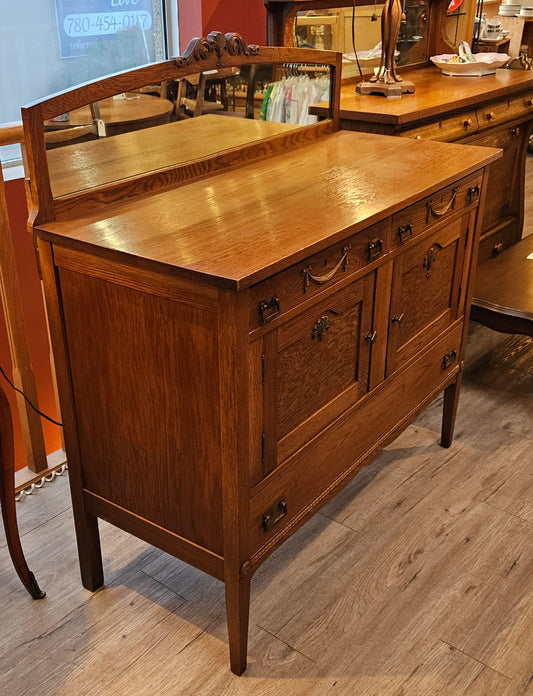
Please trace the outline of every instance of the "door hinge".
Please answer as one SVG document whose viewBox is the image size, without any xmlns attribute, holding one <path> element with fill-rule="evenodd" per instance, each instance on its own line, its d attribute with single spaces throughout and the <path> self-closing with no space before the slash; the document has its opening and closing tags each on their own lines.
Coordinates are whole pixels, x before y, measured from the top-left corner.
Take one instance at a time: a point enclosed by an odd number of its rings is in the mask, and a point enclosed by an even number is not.
<svg viewBox="0 0 533 696">
<path fill-rule="evenodd" d="M 266 435 L 262 432 L 261 439 L 261 462 L 264 463 L 265 459 L 265 449 Z"/>
<path fill-rule="evenodd" d="M 265 356 L 266 355 L 262 354 L 261 359 L 261 373 L 262 385 L 266 384 L 265 383 Z"/>
</svg>

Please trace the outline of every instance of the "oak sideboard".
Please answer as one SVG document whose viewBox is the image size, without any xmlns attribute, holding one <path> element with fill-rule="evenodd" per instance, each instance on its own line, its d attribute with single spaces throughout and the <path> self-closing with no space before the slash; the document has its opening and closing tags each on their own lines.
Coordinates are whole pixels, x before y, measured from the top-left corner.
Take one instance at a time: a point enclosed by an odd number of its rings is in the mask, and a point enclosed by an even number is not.
<svg viewBox="0 0 533 696">
<path fill-rule="evenodd" d="M 45 293 L 57 373 L 83 586 L 95 590 L 104 583 L 97 521 L 100 517 L 225 582 L 231 670 L 240 675 L 246 667 L 250 582 L 260 564 L 444 390 L 442 445 L 451 444 L 462 373 L 472 273 L 476 258 L 488 165 L 499 158 L 500 150 L 339 131 L 339 55 L 294 49 L 250 48 L 230 35 L 211 34 L 181 58 L 98 81 L 23 109 L 32 195 L 32 220 Z M 331 70 L 331 110 L 326 120 L 300 128 L 212 114 L 112 137 L 45 151 L 42 122 L 54 115 L 141 85 L 227 67 L 269 63 L 279 67 L 318 63 Z M 188 152 L 185 161 L 176 162 L 180 147 Z M 211 142 L 212 154 L 199 154 Z"/>
</svg>

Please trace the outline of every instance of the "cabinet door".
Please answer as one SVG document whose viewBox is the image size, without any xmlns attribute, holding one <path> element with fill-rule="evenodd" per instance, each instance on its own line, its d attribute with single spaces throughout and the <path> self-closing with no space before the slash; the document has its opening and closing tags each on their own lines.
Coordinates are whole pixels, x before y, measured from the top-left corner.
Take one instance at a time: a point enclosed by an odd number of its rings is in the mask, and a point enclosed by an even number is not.
<svg viewBox="0 0 533 696">
<path fill-rule="evenodd" d="M 460 284 L 470 216 L 467 214 L 457 218 L 424 239 L 406 249 L 394 262 L 387 359 L 387 375 L 391 374 L 432 340 L 457 318 L 459 311 Z"/>
<path fill-rule="evenodd" d="M 348 285 L 318 302 L 305 305 L 300 313 L 280 324 L 264 335 L 252 353 L 258 356 L 260 346 L 263 373 L 262 456 L 259 477 L 266 475 L 319 432 L 368 391 L 369 364 L 372 341 L 372 310 L 374 287 L 374 272 L 364 278 Z"/>
</svg>

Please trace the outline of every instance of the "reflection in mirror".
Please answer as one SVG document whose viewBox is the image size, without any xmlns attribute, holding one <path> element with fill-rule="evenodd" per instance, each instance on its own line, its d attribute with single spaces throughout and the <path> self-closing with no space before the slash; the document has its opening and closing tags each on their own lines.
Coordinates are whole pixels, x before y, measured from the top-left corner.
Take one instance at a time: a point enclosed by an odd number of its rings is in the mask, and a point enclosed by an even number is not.
<svg viewBox="0 0 533 696">
<path fill-rule="evenodd" d="M 293 46 L 343 52 L 343 77 L 358 75 L 359 71 L 357 66 L 352 39 L 353 7 L 338 7 L 320 10 L 303 10 L 296 13 L 293 28 Z M 428 11 L 427 0 L 404 0 L 402 4 L 402 20 L 399 37 L 396 48 L 396 65 L 401 66 L 425 62 L 428 58 L 427 52 L 428 32 Z M 381 50 L 381 15 L 384 4 L 376 0 L 374 4 L 358 5 L 355 9 L 355 44 L 362 72 L 366 76 L 379 66 Z"/>
<path fill-rule="evenodd" d="M 331 82 L 330 65 L 292 64 L 256 64 L 216 69 L 188 75 L 161 85 L 152 85 L 95 102 L 45 122 L 45 139 L 52 194 L 56 198 L 141 175 L 194 161 L 314 123 L 323 117 L 312 114 L 312 105 L 319 103 L 331 104 Z"/>
</svg>

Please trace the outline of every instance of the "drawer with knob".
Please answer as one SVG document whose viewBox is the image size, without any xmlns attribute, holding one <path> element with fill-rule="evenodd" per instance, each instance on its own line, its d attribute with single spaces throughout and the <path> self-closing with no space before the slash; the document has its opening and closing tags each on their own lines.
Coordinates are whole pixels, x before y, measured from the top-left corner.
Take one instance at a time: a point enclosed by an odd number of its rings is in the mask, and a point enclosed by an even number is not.
<svg viewBox="0 0 533 696">
<path fill-rule="evenodd" d="M 519 119 L 527 119 L 533 117 L 533 92 L 503 100 L 483 105 L 478 108 L 478 113 L 479 129 L 483 130 L 507 123 Z"/>
<path fill-rule="evenodd" d="M 310 299 L 321 292 L 327 290 L 345 282 L 357 271 L 384 257 L 390 249 L 390 218 L 382 222 L 367 228 L 328 248 L 322 252 L 309 257 L 285 270 L 250 288 L 249 313 L 249 322 L 250 330 L 263 326 L 289 310 Z"/>
<path fill-rule="evenodd" d="M 477 132 L 478 128 L 477 118 L 475 110 L 469 110 L 442 120 L 406 130 L 401 133 L 401 137 L 408 137 L 417 139 L 432 140 L 451 142 Z"/>
</svg>

